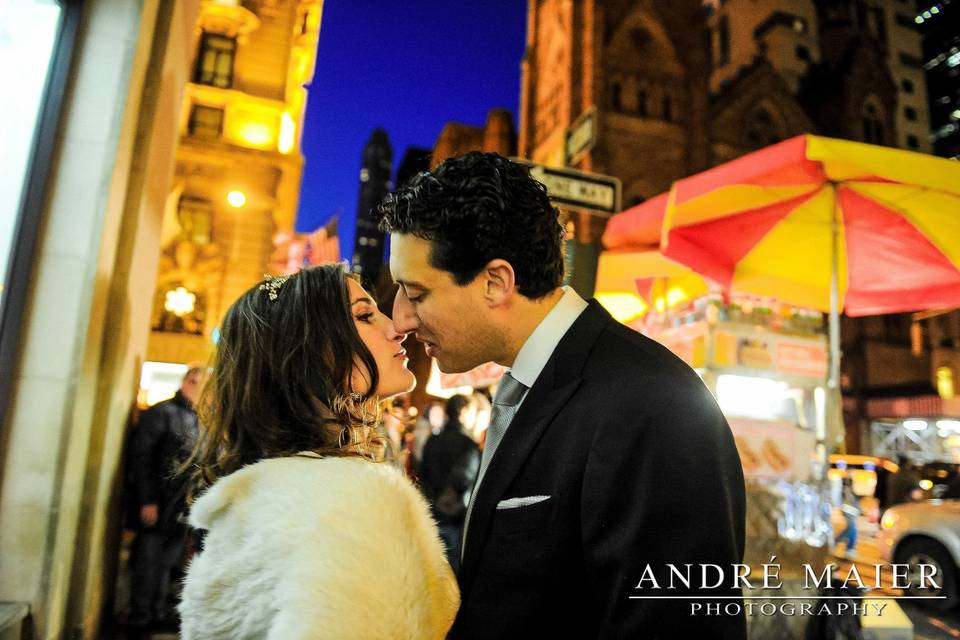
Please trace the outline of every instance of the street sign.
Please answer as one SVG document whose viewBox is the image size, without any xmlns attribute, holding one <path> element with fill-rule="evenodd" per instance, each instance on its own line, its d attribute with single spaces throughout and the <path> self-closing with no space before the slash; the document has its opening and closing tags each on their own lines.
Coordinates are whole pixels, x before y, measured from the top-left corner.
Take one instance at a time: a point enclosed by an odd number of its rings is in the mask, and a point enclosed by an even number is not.
<svg viewBox="0 0 960 640">
<path fill-rule="evenodd" d="M 565 164 L 569 166 L 575 164 L 588 152 L 593 149 L 596 140 L 597 130 L 597 113 L 595 107 L 591 107 L 581 115 L 573 125 L 567 130 L 565 140 Z"/>
<path fill-rule="evenodd" d="M 582 172 L 570 169 L 550 167 L 520 159 L 513 158 L 513 161 L 529 166 L 531 176 L 546 186 L 549 197 L 557 205 L 572 209 L 584 210 L 603 215 L 611 215 L 620 211 L 621 184 L 619 179 L 611 176 Z"/>
</svg>

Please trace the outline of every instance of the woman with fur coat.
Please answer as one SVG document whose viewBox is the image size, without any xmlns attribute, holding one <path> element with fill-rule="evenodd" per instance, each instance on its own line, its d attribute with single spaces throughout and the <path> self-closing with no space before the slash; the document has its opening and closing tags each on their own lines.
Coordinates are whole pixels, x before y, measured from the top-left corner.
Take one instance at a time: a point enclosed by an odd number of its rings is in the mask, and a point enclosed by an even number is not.
<svg viewBox="0 0 960 640">
<path fill-rule="evenodd" d="M 190 524 L 207 532 L 203 549 L 189 565 L 180 606 L 183 640 L 444 638 L 460 605 L 456 583 L 425 501 L 398 469 L 383 461 L 385 443 L 374 431 L 380 400 L 412 389 L 415 382 L 400 342 L 404 339 L 361 286 L 338 265 L 324 265 L 281 278 L 269 278 L 245 293 L 226 313 L 210 383 L 200 403 L 205 433 L 186 466 L 204 491 L 191 507 Z"/>
</svg>

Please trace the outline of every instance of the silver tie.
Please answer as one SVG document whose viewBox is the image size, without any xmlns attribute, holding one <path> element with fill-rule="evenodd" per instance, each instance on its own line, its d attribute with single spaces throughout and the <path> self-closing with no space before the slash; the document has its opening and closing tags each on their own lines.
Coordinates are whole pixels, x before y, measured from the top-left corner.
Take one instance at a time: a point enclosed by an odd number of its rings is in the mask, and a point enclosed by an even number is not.
<svg viewBox="0 0 960 640">
<path fill-rule="evenodd" d="M 461 554 L 465 545 L 467 532 L 475 499 L 486 470 L 490 463 L 500 442 L 518 409 L 518 405 L 527 390 L 526 386 L 518 381 L 508 372 L 502 378 L 496 392 L 496 396 L 493 401 L 490 424 L 488 428 L 477 479 L 473 489 L 465 519 Z"/>
</svg>

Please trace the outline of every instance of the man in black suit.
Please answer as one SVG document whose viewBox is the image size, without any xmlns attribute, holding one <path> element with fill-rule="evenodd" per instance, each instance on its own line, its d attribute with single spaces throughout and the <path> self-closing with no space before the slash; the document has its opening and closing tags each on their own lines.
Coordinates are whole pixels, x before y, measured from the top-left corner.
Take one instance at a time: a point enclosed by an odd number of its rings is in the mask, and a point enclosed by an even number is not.
<svg viewBox="0 0 960 640">
<path fill-rule="evenodd" d="M 466 519 L 460 583 L 462 604 L 450 638 L 562 637 L 567 638 L 746 638 L 744 614 L 706 615 L 707 605 L 736 605 L 741 592 L 732 579 L 733 565 L 742 562 L 744 539 L 744 490 L 742 470 L 730 430 L 716 403 L 695 372 L 665 348 L 617 322 L 595 301 L 584 302 L 570 287 L 563 287 L 562 227 L 544 189 L 526 169 L 500 156 L 473 152 L 445 162 L 432 172 L 418 175 L 381 205 L 381 228 L 391 233 L 390 270 L 399 287 L 392 317 L 398 331 L 413 332 L 443 372 L 463 372 L 491 360 L 510 368 L 498 388 L 478 480 Z M 716 570 L 711 568 L 703 585 L 700 565 L 718 565 L 725 578 L 714 590 Z"/>
</svg>

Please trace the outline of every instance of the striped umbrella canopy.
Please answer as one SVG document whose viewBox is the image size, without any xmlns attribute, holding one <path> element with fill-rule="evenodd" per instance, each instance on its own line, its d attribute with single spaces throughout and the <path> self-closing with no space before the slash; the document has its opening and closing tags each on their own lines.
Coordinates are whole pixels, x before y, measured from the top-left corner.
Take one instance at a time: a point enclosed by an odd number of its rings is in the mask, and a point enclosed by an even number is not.
<svg viewBox="0 0 960 640">
<path fill-rule="evenodd" d="M 667 206 L 661 252 L 730 289 L 769 297 L 831 313 L 831 386 L 835 386 L 838 371 L 839 311 L 855 316 L 960 306 L 960 163 L 919 153 L 803 134 L 674 183 Z"/>
</svg>

